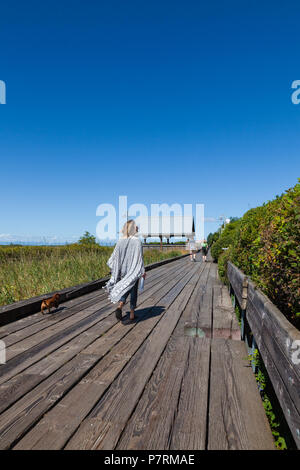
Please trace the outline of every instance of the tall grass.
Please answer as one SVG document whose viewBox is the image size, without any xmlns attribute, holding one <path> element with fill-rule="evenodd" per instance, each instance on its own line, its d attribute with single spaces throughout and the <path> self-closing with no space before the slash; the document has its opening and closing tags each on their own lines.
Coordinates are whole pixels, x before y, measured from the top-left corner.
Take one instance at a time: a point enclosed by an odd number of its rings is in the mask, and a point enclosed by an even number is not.
<svg viewBox="0 0 300 470">
<path fill-rule="evenodd" d="M 106 263 L 114 247 L 102 247 L 98 245 L 90 246 L 75 245 L 43 247 L 27 246 L 12 247 L 8 246 L 0 246 L 0 305 L 6 305 L 17 301 L 91 281 L 107 276 L 110 272 Z M 145 265 L 170 257 L 179 256 L 182 252 L 178 250 L 170 252 L 160 252 L 156 250 L 147 250 L 144 255 Z"/>
</svg>

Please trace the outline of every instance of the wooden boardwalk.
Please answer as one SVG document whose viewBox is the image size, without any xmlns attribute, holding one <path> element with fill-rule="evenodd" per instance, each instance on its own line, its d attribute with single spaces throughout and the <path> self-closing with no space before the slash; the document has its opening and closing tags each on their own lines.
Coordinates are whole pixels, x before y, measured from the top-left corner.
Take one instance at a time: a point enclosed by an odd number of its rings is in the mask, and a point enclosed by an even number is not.
<svg viewBox="0 0 300 470">
<path fill-rule="evenodd" d="M 7 346 L 7 363 L 0 366 L 0 449 L 148 449 L 152 450 L 253 449 L 274 449 L 273 441 L 244 345 L 227 290 L 217 278 L 217 266 L 210 262 L 202 263 L 199 255 L 196 263 L 185 257 L 150 271 L 147 276 L 144 291 L 140 296 L 135 322 L 129 322 L 128 312 L 121 323 L 115 319 L 114 308 L 102 289 L 63 303 L 55 313 L 43 316 L 37 313 L 0 328 L 0 337 Z"/>
</svg>

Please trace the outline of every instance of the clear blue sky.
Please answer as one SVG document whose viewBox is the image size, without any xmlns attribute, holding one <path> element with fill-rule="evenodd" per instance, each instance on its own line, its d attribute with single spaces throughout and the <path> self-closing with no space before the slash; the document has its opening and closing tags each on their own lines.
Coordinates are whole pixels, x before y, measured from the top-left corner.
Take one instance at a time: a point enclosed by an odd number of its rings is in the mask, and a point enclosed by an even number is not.
<svg viewBox="0 0 300 470">
<path fill-rule="evenodd" d="M 213 2 L 165 0 L 137 1 L 32 1 L 2 2 L 0 38 L 1 50 L 0 77 L 7 85 L 7 105 L 0 105 L 1 205 L 0 234 L 18 234 L 65 237 L 80 236 L 86 229 L 95 234 L 98 219 L 95 212 L 99 203 L 117 203 L 118 195 L 128 195 L 128 203 L 204 203 L 206 217 L 240 216 L 249 209 L 271 199 L 296 183 L 299 175 L 300 106 L 291 103 L 291 83 L 300 78 L 300 3 L 296 1 L 217 1 Z M 206 234 L 216 229 L 217 224 L 206 224 Z"/>
</svg>

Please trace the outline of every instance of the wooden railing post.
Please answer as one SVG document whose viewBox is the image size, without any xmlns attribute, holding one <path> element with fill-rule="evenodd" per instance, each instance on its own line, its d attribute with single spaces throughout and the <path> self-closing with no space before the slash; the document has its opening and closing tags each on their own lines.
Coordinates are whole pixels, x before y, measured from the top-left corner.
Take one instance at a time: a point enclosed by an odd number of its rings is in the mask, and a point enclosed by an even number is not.
<svg viewBox="0 0 300 470">
<path fill-rule="evenodd" d="M 242 341 L 245 341 L 245 324 L 246 316 L 246 312 L 243 308 L 241 311 L 241 337 Z"/>
<path fill-rule="evenodd" d="M 243 280 L 242 287 L 242 296 L 241 315 L 241 335 L 243 342 L 245 339 L 245 332 L 246 312 L 247 303 L 248 289 L 248 278 L 245 276 Z"/>
</svg>

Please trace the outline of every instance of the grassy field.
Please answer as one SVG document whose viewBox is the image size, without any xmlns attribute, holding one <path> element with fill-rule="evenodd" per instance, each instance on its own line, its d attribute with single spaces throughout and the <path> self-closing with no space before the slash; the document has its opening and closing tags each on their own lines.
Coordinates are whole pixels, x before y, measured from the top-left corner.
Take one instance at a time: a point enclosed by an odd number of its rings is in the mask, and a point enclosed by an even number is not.
<svg viewBox="0 0 300 470">
<path fill-rule="evenodd" d="M 84 246 L 77 244 L 62 246 L 0 246 L 0 305 L 6 305 L 14 302 L 79 284 L 95 280 L 109 275 L 109 270 L 106 263 L 114 248 L 96 245 L 90 246 Z M 145 265 L 164 259 L 181 255 L 184 251 L 179 248 L 171 252 L 161 252 L 157 250 L 145 250 L 144 259 Z"/>
</svg>

